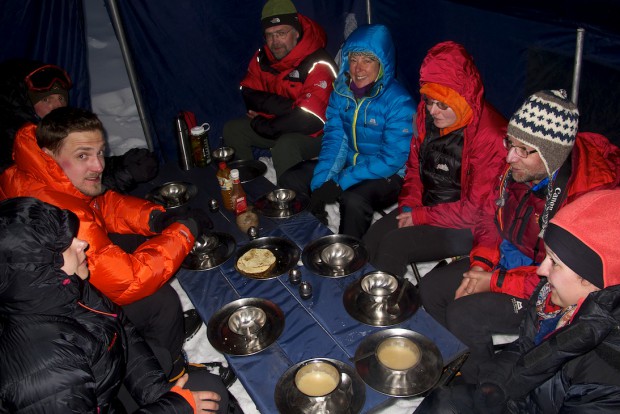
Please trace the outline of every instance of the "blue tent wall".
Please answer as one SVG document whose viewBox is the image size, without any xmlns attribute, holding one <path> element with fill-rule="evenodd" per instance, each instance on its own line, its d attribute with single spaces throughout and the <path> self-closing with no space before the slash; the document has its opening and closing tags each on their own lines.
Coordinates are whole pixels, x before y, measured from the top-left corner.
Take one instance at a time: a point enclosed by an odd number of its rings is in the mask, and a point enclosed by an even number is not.
<svg viewBox="0 0 620 414">
<path fill-rule="evenodd" d="M 430 0 L 371 0 L 373 22 L 386 24 L 392 32 L 397 48 L 397 75 L 416 98 L 419 66 L 427 50 L 437 42 L 450 39 L 463 43 L 474 57 L 481 71 L 489 101 L 508 117 L 530 93 L 543 88 L 571 88 L 572 64 L 575 46 L 575 30 L 579 25 L 586 28 L 582 80 L 579 98 L 581 112 L 580 129 L 604 133 L 616 143 L 620 143 L 620 117 L 615 116 L 620 104 L 620 26 L 616 21 L 620 5 L 619 0 L 562 1 L 507 0 L 503 2 Z M 199 121 L 212 123 L 211 144 L 218 145 L 224 121 L 246 112 L 237 87 L 250 58 L 262 42 L 259 21 L 263 0 L 231 0 L 223 1 L 179 0 L 173 1 L 118 1 L 137 73 L 155 146 L 164 159 L 176 159 L 176 144 L 172 120 L 177 111 L 185 109 L 195 112 Z M 73 105 L 91 108 L 84 15 L 82 0 L 3 0 L 0 4 L 0 34 L 4 42 L 0 52 L 0 60 L 23 57 L 59 64 L 67 69 L 76 84 L 69 94 Z M 343 40 L 344 21 L 348 13 L 354 13 L 359 24 L 365 23 L 365 0 L 295 0 L 298 10 L 318 21 L 328 32 L 328 51 L 335 55 Z"/>
<path fill-rule="evenodd" d="M 620 1 L 583 2 L 579 1 L 561 2 L 557 1 L 539 2 L 507 0 L 503 2 L 428 0 L 371 0 L 373 22 L 386 24 L 390 27 L 396 43 L 398 62 L 398 76 L 418 98 L 418 80 L 420 64 L 428 49 L 439 41 L 454 40 L 464 45 L 474 58 L 484 81 L 487 99 L 509 118 L 527 96 L 538 90 L 564 88 L 570 94 L 572 79 L 577 27 L 584 27 L 586 31 L 583 55 L 583 67 L 579 97 L 580 117 L 580 130 L 603 133 L 616 143 L 620 145 L 620 117 L 615 116 L 620 106 L 620 29 L 616 17 L 620 9 Z M 606 3 L 604 8 L 597 8 L 601 3 Z"/>
<path fill-rule="evenodd" d="M 253 0 L 206 1 L 202 0 L 178 0 L 173 2 L 153 1 L 118 1 L 117 5 L 135 68 L 155 149 L 160 151 L 165 159 L 175 159 L 177 149 L 173 119 L 177 112 L 182 109 L 194 112 L 199 123 L 207 122 L 211 123 L 210 141 L 212 146 L 218 146 L 224 123 L 229 119 L 245 115 L 245 109 L 239 90 L 239 83 L 253 54 L 262 44 L 260 17 L 264 2 Z M 296 1 L 298 11 L 318 21 L 328 31 L 328 50 L 335 54 L 344 39 L 343 28 L 346 14 L 355 9 L 355 1 Z M 110 1 L 105 2 L 110 10 Z"/>
<path fill-rule="evenodd" d="M 74 86 L 69 93 L 71 104 L 80 107 L 90 109 L 91 105 L 87 55 L 87 46 L 84 25 L 84 14 L 82 0 L 1 0 L 0 5 L 0 37 L 3 43 L 0 49 L 0 61 L 18 58 L 26 58 L 58 65 L 66 69 L 73 81 Z"/>
</svg>

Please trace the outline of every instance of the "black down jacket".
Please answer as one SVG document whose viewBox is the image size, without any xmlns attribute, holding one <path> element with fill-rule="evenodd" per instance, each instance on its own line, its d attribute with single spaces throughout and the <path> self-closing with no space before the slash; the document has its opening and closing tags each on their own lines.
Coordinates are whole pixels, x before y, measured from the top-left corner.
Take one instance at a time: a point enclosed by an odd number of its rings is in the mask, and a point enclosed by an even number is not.
<svg viewBox="0 0 620 414">
<path fill-rule="evenodd" d="M 507 413 L 620 413 L 620 284 L 590 294 L 577 311 L 571 324 L 552 333 L 536 347 L 534 341 L 538 325 L 535 303 L 531 307 L 521 327 L 520 337 L 494 359 L 494 363 L 482 368 L 481 381 L 486 383 L 487 387 L 495 387 L 499 395 L 508 400 Z M 544 278 L 531 299 L 535 302 L 540 288 L 546 280 Z"/>
<path fill-rule="evenodd" d="M 3 201 L 0 205 L 4 213 L 8 203 L 13 203 L 21 221 L 6 225 L 6 215 L 0 216 L 0 412 L 31 413 L 107 413 L 122 412 L 116 397 L 122 381 L 145 413 L 194 413 L 191 405 L 179 394 L 173 392 L 150 349 L 117 307 L 92 286 L 75 275 L 70 276 L 60 269 L 64 262 L 61 253 L 70 245 L 78 225 L 77 217 L 71 213 L 30 198 L 20 198 Z M 24 200 L 39 208 L 23 208 Z"/>
</svg>

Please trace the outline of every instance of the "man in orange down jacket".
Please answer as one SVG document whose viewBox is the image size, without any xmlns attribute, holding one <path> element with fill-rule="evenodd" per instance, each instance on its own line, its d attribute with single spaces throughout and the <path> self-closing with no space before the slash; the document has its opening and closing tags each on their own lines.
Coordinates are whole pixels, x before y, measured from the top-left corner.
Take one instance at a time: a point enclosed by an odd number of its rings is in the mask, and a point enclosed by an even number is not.
<svg viewBox="0 0 620 414">
<path fill-rule="evenodd" d="M 184 337 L 182 308 L 177 294 L 167 282 L 175 273 L 193 246 L 199 228 L 198 221 L 188 215 L 184 216 L 142 199 L 106 190 L 101 182 L 104 163 L 105 142 L 102 124 L 95 114 L 85 110 L 68 107 L 63 107 L 54 110 L 41 121 L 38 126 L 28 123 L 17 132 L 14 145 L 14 164 L 0 176 L 0 200 L 13 197 L 30 196 L 74 212 L 80 220 L 78 237 L 88 242 L 87 258 L 91 276 L 91 283 L 124 309 L 126 314 L 152 348 L 169 379 L 173 380 L 184 372 L 186 363 L 182 351 Z M 129 254 L 110 240 L 108 233 L 135 234 L 151 237 Z"/>
</svg>

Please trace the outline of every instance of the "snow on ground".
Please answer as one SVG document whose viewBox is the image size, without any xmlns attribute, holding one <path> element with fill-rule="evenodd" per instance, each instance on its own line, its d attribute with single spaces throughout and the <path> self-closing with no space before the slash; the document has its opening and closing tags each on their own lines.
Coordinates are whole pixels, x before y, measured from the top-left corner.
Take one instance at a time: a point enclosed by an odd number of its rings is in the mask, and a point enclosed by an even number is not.
<svg viewBox="0 0 620 414">
<path fill-rule="evenodd" d="M 147 147 L 146 141 L 139 117 L 120 49 L 107 13 L 102 1 L 84 1 L 87 21 L 87 31 L 89 50 L 89 63 L 91 78 L 92 109 L 101 119 L 106 129 L 107 135 L 109 155 L 120 155 L 134 147 Z M 206 326 L 204 322 L 198 333 L 185 344 L 185 349 L 191 362 L 210 362 L 214 361 L 225 362 L 224 355 L 215 350 L 208 341 L 206 333 Z M 246 414 L 260 413 L 239 380 L 231 386 L 231 391 L 238 400 Z M 395 405 L 385 409 L 379 413 L 392 414 L 411 413 L 413 409 L 419 403 L 419 399 L 400 399 L 395 401 Z M 179 294 L 184 309 L 194 308 L 178 281 L 173 280 L 172 285 Z M 261 160 L 268 165 L 267 179 L 275 183 L 275 172 L 270 159 L 266 158 Z M 332 208 L 330 212 L 330 228 L 337 233 L 338 216 L 337 211 Z"/>
</svg>

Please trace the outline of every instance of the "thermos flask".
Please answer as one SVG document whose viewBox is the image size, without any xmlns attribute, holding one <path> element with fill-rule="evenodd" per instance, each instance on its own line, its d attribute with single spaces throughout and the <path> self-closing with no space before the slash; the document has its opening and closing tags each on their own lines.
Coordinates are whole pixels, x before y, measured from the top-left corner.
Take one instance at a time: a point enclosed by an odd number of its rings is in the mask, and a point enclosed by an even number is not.
<svg viewBox="0 0 620 414">
<path fill-rule="evenodd" d="M 187 124 L 182 115 L 178 115 L 175 120 L 177 133 L 179 153 L 179 163 L 182 170 L 187 170 L 191 169 L 194 165 L 192 157 L 192 150 L 191 148 L 189 132 Z"/>
</svg>

